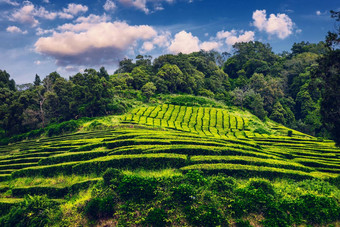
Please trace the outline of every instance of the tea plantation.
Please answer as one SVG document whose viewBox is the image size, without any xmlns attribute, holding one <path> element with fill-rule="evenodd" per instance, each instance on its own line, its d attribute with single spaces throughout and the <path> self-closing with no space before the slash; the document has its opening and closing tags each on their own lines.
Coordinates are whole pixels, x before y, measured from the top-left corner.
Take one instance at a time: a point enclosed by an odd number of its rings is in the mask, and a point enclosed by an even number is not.
<svg viewBox="0 0 340 227">
<path fill-rule="evenodd" d="M 256 225 L 275 226 L 340 224 L 340 149 L 336 147 L 333 141 L 316 138 L 285 127 L 269 120 L 263 122 L 248 112 L 235 109 L 162 104 L 154 106 L 139 107 L 122 116 L 112 125 L 106 125 L 95 119 L 87 123 L 78 132 L 50 137 L 42 137 L 0 146 L 0 202 L 1 212 L 0 225 L 8 226 L 19 225 L 35 225 L 76 226 L 83 225 L 113 226 L 117 225 L 128 226 L 246 226 Z M 85 128 L 90 125 L 94 126 L 89 130 Z"/>
</svg>

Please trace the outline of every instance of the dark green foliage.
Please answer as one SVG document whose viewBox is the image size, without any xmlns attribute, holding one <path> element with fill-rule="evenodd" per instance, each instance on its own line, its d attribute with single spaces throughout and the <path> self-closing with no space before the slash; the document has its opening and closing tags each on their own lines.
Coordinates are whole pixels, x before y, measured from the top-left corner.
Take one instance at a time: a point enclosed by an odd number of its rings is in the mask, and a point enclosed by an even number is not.
<svg viewBox="0 0 340 227">
<path fill-rule="evenodd" d="M 103 176 L 104 184 L 108 186 L 109 185 L 113 184 L 117 184 L 122 178 L 123 176 L 121 171 L 117 169 L 112 168 L 108 168 L 104 173 Z"/>
<path fill-rule="evenodd" d="M 210 227 L 219 226 L 221 225 L 226 226 L 227 224 L 226 220 L 224 220 L 222 213 L 215 207 L 211 204 L 207 205 L 204 204 L 197 207 L 191 206 L 193 207 L 186 207 L 185 211 L 186 213 L 186 218 L 192 225 L 197 226 L 206 226 Z"/>
<path fill-rule="evenodd" d="M 109 195 L 105 197 L 100 197 L 91 199 L 86 205 L 84 211 L 85 215 L 91 219 L 93 219 L 97 220 L 103 218 L 111 218 L 115 211 L 115 205 L 116 201 L 114 197 L 111 195 Z"/>
<path fill-rule="evenodd" d="M 249 224 L 251 223 L 247 220 L 238 219 L 236 220 L 235 221 L 236 227 L 253 227 Z"/>
<path fill-rule="evenodd" d="M 188 95 L 179 95 L 177 96 L 170 96 L 165 99 L 167 103 L 175 105 L 188 106 L 202 106 L 219 107 L 220 105 L 216 102 L 207 98 L 203 97 Z"/>
<path fill-rule="evenodd" d="M 220 175 L 211 178 L 210 181 L 210 188 L 215 191 L 219 193 L 229 193 L 233 191 L 235 189 L 236 185 L 236 181 L 233 177 L 227 176 L 229 177 L 226 177 L 220 174 Z"/>
<path fill-rule="evenodd" d="M 191 204 L 196 198 L 196 193 L 194 190 L 192 185 L 188 184 L 181 184 L 176 187 L 176 186 L 171 189 L 172 193 L 172 197 L 176 203 L 180 204 Z"/>
<path fill-rule="evenodd" d="M 127 175 L 122 178 L 118 185 L 117 190 L 118 193 L 123 199 L 128 200 L 134 200 L 138 201 L 143 200 L 148 200 L 152 199 L 156 196 L 157 180 L 154 178 L 145 178 L 137 176 L 131 175 L 132 176 Z"/>
<path fill-rule="evenodd" d="M 288 136 L 292 137 L 291 136 L 293 135 L 293 131 L 292 130 L 288 130 Z"/>
<path fill-rule="evenodd" d="M 53 220 L 51 218 L 54 213 L 58 212 L 54 202 L 50 200 L 45 196 L 26 196 L 23 202 L 22 202 L 17 206 L 12 207 L 8 214 L 0 218 L 0 225 L 5 227 L 20 226 L 24 227 L 25 226 L 45 226 L 48 224 L 52 224 Z"/>
<path fill-rule="evenodd" d="M 167 226 L 167 222 L 166 221 L 167 215 L 166 211 L 160 208 L 155 208 L 150 211 L 149 212 L 145 220 L 145 224 L 150 225 L 154 227 L 160 227 Z"/>
<path fill-rule="evenodd" d="M 311 194 L 306 194 L 308 195 L 301 196 L 298 201 L 299 205 L 298 210 L 307 221 L 308 223 L 312 224 L 316 224 L 318 223 L 323 224 L 335 221 L 339 218 L 340 214 L 339 206 L 336 201 L 335 199 L 329 197 L 323 196 L 318 196 Z"/>
<path fill-rule="evenodd" d="M 189 171 L 185 174 L 185 178 L 190 184 L 198 186 L 202 186 L 202 185 L 206 184 L 207 180 L 206 179 L 199 171 L 195 170 L 191 171 Z"/>
</svg>

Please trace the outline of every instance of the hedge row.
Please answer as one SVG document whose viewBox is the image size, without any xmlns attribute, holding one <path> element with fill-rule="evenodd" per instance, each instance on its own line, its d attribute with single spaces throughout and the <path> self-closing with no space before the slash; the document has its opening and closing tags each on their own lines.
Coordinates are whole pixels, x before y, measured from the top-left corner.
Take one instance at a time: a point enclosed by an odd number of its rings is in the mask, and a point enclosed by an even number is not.
<svg viewBox="0 0 340 227">
<path fill-rule="evenodd" d="M 290 170 L 271 167 L 255 166 L 250 165 L 232 164 L 197 164 L 183 167 L 179 169 L 185 173 L 191 170 L 198 170 L 203 172 L 207 174 L 213 174 L 224 173 L 231 176 L 236 177 L 234 176 L 247 178 L 252 177 L 263 177 L 268 179 L 281 178 L 290 178 L 298 180 L 309 179 L 314 178 L 308 173 L 296 170 Z"/>
<path fill-rule="evenodd" d="M 51 198 L 62 198 L 68 194 L 71 193 L 75 193 L 81 190 L 86 189 L 92 185 L 98 182 L 100 179 L 96 178 L 96 179 L 87 180 L 73 184 L 73 185 L 66 187 L 59 187 L 45 186 L 25 187 L 12 188 L 12 196 L 17 197 L 23 197 L 26 195 L 46 195 Z"/>
<path fill-rule="evenodd" d="M 330 168 L 339 169 L 340 171 L 340 164 L 324 162 L 316 160 L 311 159 L 295 158 L 294 161 L 302 164 L 308 166 L 315 167 L 326 168 Z"/>
<path fill-rule="evenodd" d="M 119 168 L 127 168 L 131 169 L 140 168 L 150 169 L 171 168 L 179 168 L 185 165 L 187 161 L 187 155 L 169 154 L 144 154 L 142 155 L 120 155 L 108 156 L 82 162 L 78 164 L 73 167 L 73 173 L 81 174 L 90 173 L 96 173 L 98 174 L 105 171 L 108 167 Z"/>
<path fill-rule="evenodd" d="M 42 159 L 37 163 L 40 165 L 48 165 L 62 163 L 66 162 L 83 161 L 92 159 L 103 156 L 107 155 L 108 152 L 106 151 L 91 151 L 87 152 L 79 152 L 67 153 L 51 156 L 47 158 L 43 159 Z"/>
<path fill-rule="evenodd" d="M 267 159 L 245 156 L 194 156 L 190 157 L 190 162 L 197 164 L 204 163 L 227 163 L 242 164 L 246 165 L 263 166 L 280 168 L 287 169 L 300 170 L 306 172 L 312 172 L 313 170 L 312 168 L 306 167 L 301 164 L 293 162 L 289 162 L 282 160 L 271 159 Z"/>
<path fill-rule="evenodd" d="M 38 165 L 36 164 L 38 163 L 18 163 L 14 164 L 10 164 L 4 165 L 0 165 L 0 170 L 13 169 L 20 169 L 29 167 L 34 166 Z"/>
<path fill-rule="evenodd" d="M 0 165 L 16 164 L 21 163 L 28 163 L 37 162 L 42 158 L 40 157 L 30 157 L 28 158 L 18 158 L 14 159 L 0 160 Z"/>
<path fill-rule="evenodd" d="M 40 176 L 51 177 L 57 175 L 63 174 L 68 175 L 73 174 L 96 173 L 98 174 L 105 171 L 108 167 L 119 168 L 128 168 L 132 169 L 137 168 L 153 169 L 168 168 L 179 168 L 184 166 L 187 162 L 187 155 L 171 154 L 144 154 L 142 155 L 119 155 L 107 156 L 94 159 L 88 161 L 74 162 L 70 162 L 58 164 L 41 166 L 30 167 L 18 170 L 12 173 L 11 177 L 14 178 L 23 177 Z"/>
<path fill-rule="evenodd" d="M 12 178 L 26 177 L 37 176 L 53 177 L 53 176 L 61 174 L 69 175 L 72 174 L 72 166 L 73 166 L 79 163 L 77 162 L 72 162 L 68 163 L 65 163 L 53 165 L 41 166 L 30 167 L 22 169 L 16 171 L 11 174 Z"/>
</svg>

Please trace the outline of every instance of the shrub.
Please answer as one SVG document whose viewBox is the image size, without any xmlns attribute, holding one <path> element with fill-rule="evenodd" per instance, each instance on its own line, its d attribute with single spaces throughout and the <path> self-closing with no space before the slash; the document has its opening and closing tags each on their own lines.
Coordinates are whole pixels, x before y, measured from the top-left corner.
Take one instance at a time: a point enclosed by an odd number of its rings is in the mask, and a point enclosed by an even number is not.
<svg viewBox="0 0 340 227">
<path fill-rule="evenodd" d="M 290 138 L 293 134 L 293 131 L 292 130 L 288 130 L 288 135 Z"/>
<path fill-rule="evenodd" d="M 155 197 L 156 193 L 157 184 L 157 180 L 154 178 L 145 178 L 137 176 L 132 175 L 130 176 L 128 175 L 123 177 L 117 188 L 118 194 L 123 198 L 126 200 L 132 199 L 135 200 L 149 200 Z"/>
<path fill-rule="evenodd" d="M 150 210 L 145 220 L 145 222 L 148 226 L 149 225 L 157 227 L 162 227 L 167 225 L 166 218 L 167 218 L 167 214 L 163 209 L 157 208 L 153 208 L 155 209 Z"/>
<path fill-rule="evenodd" d="M 190 170 L 185 174 L 185 178 L 193 185 L 201 186 L 205 184 L 206 184 L 207 180 L 206 179 L 203 175 L 200 174 L 202 173 L 197 170 Z"/>
<path fill-rule="evenodd" d="M 232 177 L 225 177 L 221 175 L 214 177 L 210 180 L 210 188 L 215 191 L 218 192 L 229 192 L 233 191 L 236 185 L 236 180 Z"/>
<path fill-rule="evenodd" d="M 104 184 L 108 186 L 109 185 L 118 183 L 121 180 L 122 176 L 123 176 L 121 171 L 117 169 L 112 168 L 108 168 L 104 173 L 103 176 Z"/>
<path fill-rule="evenodd" d="M 336 200 L 332 198 L 324 196 L 317 196 L 313 194 L 307 194 L 305 195 L 304 195 L 299 198 L 300 202 L 298 211 L 302 214 L 303 218 L 307 220 L 309 224 L 323 224 L 335 221 L 339 218 L 340 214 L 340 207 Z"/>
<path fill-rule="evenodd" d="M 17 226 L 45 226 L 49 223 L 53 221 L 52 215 L 56 214 L 58 210 L 54 203 L 45 196 L 26 196 L 23 202 L 22 202 L 17 206 L 12 207 L 8 214 L 0 218 L 0 226 L 8 227 Z"/>
<path fill-rule="evenodd" d="M 254 179 L 250 181 L 248 188 L 251 189 L 262 190 L 264 194 L 275 195 L 275 192 L 273 187 L 269 181 L 264 179 Z"/>
<path fill-rule="evenodd" d="M 176 202 L 180 204 L 189 204 L 193 202 L 193 201 L 196 197 L 196 193 L 191 185 L 187 184 L 180 184 L 178 187 L 174 187 L 171 189 L 172 193 L 172 197 L 174 200 Z"/>
<path fill-rule="evenodd" d="M 186 213 L 186 217 L 189 222 L 195 226 L 220 226 L 222 225 L 224 220 L 223 215 L 215 206 L 211 205 L 206 205 L 204 204 L 197 207 L 188 207 L 185 209 Z"/>
<path fill-rule="evenodd" d="M 114 196 L 110 195 L 102 198 L 94 198 L 89 201 L 85 207 L 85 208 L 84 212 L 87 217 L 97 220 L 101 218 L 107 218 L 113 215 L 115 211 L 115 201 Z"/>
</svg>

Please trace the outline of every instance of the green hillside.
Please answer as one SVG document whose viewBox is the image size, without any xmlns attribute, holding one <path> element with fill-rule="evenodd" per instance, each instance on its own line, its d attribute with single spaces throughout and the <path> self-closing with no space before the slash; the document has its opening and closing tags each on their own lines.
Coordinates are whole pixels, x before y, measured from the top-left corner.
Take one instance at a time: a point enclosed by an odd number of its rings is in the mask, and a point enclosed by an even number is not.
<svg viewBox="0 0 340 227">
<path fill-rule="evenodd" d="M 139 107 L 120 117 L 115 116 L 95 119 L 84 123 L 79 132 L 51 137 L 45 137 L 14 143 L 0 147 L 0 204 L 2 208 L 9 207 L 22 201 L 25 195 L 45 195 L 61 204 L 69 204 L 67 198 L 102 182 L 102 174 L 109 168 L 119 169 L 128 175 L 140 175 L 141 171 L 146 171 L 146 176 L 155 176 L 171 179 L 177 176 L 185 176 L 192 173 L 199 173 L 208 178 L 220 174 L 240 179 L 244 186 L 250 177 L 270 179 L 273 183 L 278 179 L 295 182 L 314 181 L 335 183 L 339 181 L 340 167 L 340 149 L 336 148 L 334 142 L 329 140 L 324 141 L 290 129 L 271 121 L 263 122 L 249 112 L 229 108 L 197 107 L 162 104 L 154 106 Z M 340 190 L 333 187 L 331 195 L 339 202 Z"/>
</svg>

